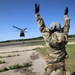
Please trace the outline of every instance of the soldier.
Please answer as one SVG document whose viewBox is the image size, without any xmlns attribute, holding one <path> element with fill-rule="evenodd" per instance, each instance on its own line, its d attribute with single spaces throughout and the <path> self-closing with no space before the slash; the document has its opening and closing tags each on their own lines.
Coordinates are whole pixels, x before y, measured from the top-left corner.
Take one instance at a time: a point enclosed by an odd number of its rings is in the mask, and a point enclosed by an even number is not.
<svg viewBox="0 0 75 75">
<path fill-rule="evenodd" d="M 39 13 L 39 4 L 35 4 L 35 13 L 36 19 L 39 29 L 42 34 L 45 41 L 47 50 L 46 49 L 47 52 L 46 57 L 47 67 L 45 69 L 44 75 L 48 75 L 51 74 L 52 71 L 55 71 L 56 73 L 56 75 L 66 75 L 65 64 L 65 60 L 68 56 L 67 52 L 66 51 L 65 45 L 67 44 L 68 40 L 68 34 L 70 26 L 70 20 L 68 16 L 68 7 L 66 7 L 64 15 L 64 26 L 62 29 L 60 23 L 56 22 L 51 23 L 50 28 L 47 28 L 45 25 L 44 21 L 41 17 Z"/>
</svg>

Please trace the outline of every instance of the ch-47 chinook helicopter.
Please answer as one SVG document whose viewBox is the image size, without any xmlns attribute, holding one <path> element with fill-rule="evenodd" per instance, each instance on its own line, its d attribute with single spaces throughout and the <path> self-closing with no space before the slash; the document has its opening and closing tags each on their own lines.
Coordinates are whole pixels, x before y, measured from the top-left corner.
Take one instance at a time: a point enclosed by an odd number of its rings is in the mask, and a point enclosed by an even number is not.
<svg viewBox="0 0 75 75">
<path fill-rule="evenodd" d="M 19 31 L 20 29 L 20 37 L 25 37 L 25 34 L 24 33 L 27 28 L 22 29 L 18 27 L 14 26 L 13 27 L 18 29 Z"/>
</svg>

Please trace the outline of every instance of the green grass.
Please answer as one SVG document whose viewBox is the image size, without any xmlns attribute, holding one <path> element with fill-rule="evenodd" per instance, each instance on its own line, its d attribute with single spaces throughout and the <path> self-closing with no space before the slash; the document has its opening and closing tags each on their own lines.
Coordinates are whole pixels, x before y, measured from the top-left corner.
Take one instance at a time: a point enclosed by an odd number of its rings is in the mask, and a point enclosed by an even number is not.
<svg viewBox="0 0 75 75">
<path fill-rule="evenodd" d="M 67 52 L 69 56 L 68 60 L 66 62 L 66 69 L 71 72 L 75 71 L 75 44 L 73 45 L 67 45 L 66 48 Z"/>
<path fill-rule="evenodd" d="M 66 50 L 69 56 L 69 57 L 66 61 L 66 67 L 67 71 L 70 71 L 71 73 L 75 71 L 75 44 L 73 45 L 66 45 Z M 44 56 L 46 56 L 46 49 L 45 48 L 41 48 L 37 50 Z"/>
<path fill-rule="evenodd" d="M 70 39 L 67 41 L 71 42 L 75 42 L 75 39 Z"/>
<path fill-rule="evenodd" d="M 16 55 L 12 55 L 4 56 L 0 56 L 0 58 L 5 58 L 10 57 L 21 56 L 18 54 Z"/>
<path fill-rule="evenodd" d="M 5 61 L 0 60 L 0 64 L 1 64 L 5 63 Z"/>
<path fill-rule="evenodd" d="M 37 50 L 44 56 L 46 56 L 46 48 L 38 48 Z"/>
<path fill-rule="evenodd" d="M 26 62 L 28 63 L 23 63 L 22 65 L 20 64 L 16 64 L 11 66 L 5 67 L 0 69 L 0 72 L 5 72 L 5 71 L 17 69 L 22 68 L 26 68 L 32 66 L 32 63 L 30 62 Z"/>
</svg>

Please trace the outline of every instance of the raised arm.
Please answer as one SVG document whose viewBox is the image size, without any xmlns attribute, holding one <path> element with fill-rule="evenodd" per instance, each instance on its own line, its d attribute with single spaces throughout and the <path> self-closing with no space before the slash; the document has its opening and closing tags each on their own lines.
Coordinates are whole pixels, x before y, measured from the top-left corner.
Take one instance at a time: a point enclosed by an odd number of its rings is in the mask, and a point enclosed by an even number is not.
<svg viewBox="0 0 75 75">
<path fill-rule="evenodd" d="M 68 7 L 66 7 L 64 14 L 64 24 L 63 31 L 67 36 L 69 31 L 70 25 L 70 20 L 68 16 Z"/>
<path fill-rule="evenodd" d="M 49 29 L 45 26 L 44 20 L 41 17 L 39 13 L 39 7 L 41 6 L 39 4 L 37 5 L 37 4 L 35 4 L 35 16 L 36 16 L 36 19 L 38 26 L 39 27 L 40 31 L 42 34 L 45 40 L 46 40 L 47 38 L 46 38 L 47 36 L 49 36 Z M 45 37 L 46 36 L 46 37 Z"/>
</svg>

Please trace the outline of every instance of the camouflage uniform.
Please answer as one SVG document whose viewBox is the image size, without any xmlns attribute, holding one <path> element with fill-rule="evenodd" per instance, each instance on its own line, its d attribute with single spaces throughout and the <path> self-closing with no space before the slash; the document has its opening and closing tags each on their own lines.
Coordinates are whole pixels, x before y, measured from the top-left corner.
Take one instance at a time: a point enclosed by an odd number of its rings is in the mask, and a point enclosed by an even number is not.
<svg viewBox="0 0 75 75">
<path fill-rule="evenodd" d="M 67 54 L 66 49 L 65 51 L 65 46 L 61 47 L 60 43 L 59 46 L 60 47 L 62 48 L 55 49 L 57 48 L 52 48 L 49 44 L 50 39 L 51 37 L 51 33 L 50 29 L 48 29 L 45 25 L 44 21 L 39 14 L 40 13 L 36 13 L 35 15 L 36 17 L 37 23 L 41 33 L 42 33 L 44 39 L 46 44 L 47 52 L 46 58 L 47 64 L 47 68 L 46 66 L 44 75 L 48 75 L 52 73 L 51 72 L 55 70 L 57 75 L 65 75 L 65 60 L 68 55 Z M 68 16 L 69 15 L 64 15 L 64 22 L 63 33 L 61 34 L 65 34 L 66 38 L 68 35 L 68 34 L 70 26 L 70 20 Z M 52 40 L 52 39 L 51 38 L 51 40 Z M 65 45 L 66 45 L 66 44 L 65 43 Z"/>
</svg>

